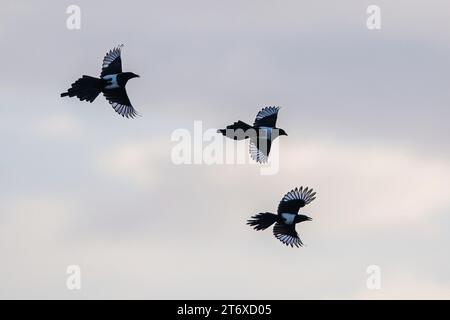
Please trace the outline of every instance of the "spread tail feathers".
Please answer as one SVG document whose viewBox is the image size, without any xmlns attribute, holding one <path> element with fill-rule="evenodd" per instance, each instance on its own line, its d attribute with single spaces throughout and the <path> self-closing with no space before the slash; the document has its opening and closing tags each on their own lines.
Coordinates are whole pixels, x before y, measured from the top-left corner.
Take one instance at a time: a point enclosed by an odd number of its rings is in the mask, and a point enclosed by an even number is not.
<svg viewBox="0 0 450 320">
<path fill-rule="evenodd" d="M 269 227 L 277 221 L 278 216 L 274 214 L 266 212 L 267 213 L 260 213 L 251 217 L 247 222 L 248 225 L 252 226 L 256 230 L 263 230 Z"/>
<path fill-rule="evenodd" d="M 81 101 L 85 100 L 91 102 L 93 102 L 100 93 L 101 93 L 103 85 L 103 80 L 97 78 L 84 75 L 84 76 L 73 83 L 69 89 L 65 92 L 61 94 L 61 97 L 69 96 L 70 97 L 74 97 L 74 96 L 78 97 Z"/>
</svg>

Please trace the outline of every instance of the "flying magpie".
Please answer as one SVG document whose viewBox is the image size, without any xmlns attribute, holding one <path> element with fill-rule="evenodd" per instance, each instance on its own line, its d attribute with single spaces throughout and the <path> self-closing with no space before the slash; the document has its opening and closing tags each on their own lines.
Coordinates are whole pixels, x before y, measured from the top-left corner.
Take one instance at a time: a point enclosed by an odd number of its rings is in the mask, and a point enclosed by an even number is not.
<svg viewBox="0 0 450 320">
<path fill-rule="evenodd" d="M 273 230 L 273 233 L 276 238 L 288 246 L 294 247 L 294 245 L 297 247 L 304 246 L 295 229 L 295 224 L 305 221 L 311 221 L 312 218 L 298 213 L 299 209 L 312 202 L 315 198 L 316 193 L 312 189 L 300 187 L 300 189 L 296 188 L 285 194 L 278 206 L 278 213 L 277 215 L 267 212 L 258 214 L 251 217 L 247 222 L 248 225 L 253 226 L 255 230 L 263 230 L 275 223 Z"/>
<path fill-rule="evenodd" d="M 103 60 L 102 70 L 99 78 L 84 75 L 70 86 L 67 92 L 62 93 L 61 97 L 67 96 L 72 97 L 76 96 L 81 101 L 85 100 L 92 103 L 101 92 L 102 92 L 115 111 L 124 117 L 133 118 L 139 114 L 135 111 L 127 95 L 125 88 L 126 83 L 131 79 L 139 76 L 131 72 L 122 72 L 121 51 L 123 44 L 110 50 L 105 56 Z"/>
<path fill-rule="evenodd" d="M 258 113 L 254 122 L 253 126 L 250 125 L 240 120 L 226 127 L 226 129 L 219 129 L 217 132 L 222 134 L 227 137 L 236 140 L 250 139 L 250 154 L 252 159 L 260 163 L 264 163 L 267 162 L 271 147 L 272 142 L 279 136 L 288 134 L 282 129 L 276 128 L 276 124 L 279 107 L 274 107 L 265 107 L 260 111 Z"/>
</svg>

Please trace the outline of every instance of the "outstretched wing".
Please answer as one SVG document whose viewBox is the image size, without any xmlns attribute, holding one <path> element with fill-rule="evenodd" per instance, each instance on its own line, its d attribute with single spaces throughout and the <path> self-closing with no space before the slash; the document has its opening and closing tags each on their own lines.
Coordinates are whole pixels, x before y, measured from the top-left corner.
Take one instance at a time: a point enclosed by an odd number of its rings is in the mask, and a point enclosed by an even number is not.
<svg viewBox="0 0 450 320">
<path fill-rule="evenodd" d="M 277 222 L 274 227 L 273 229 L 273 233 L 276 238 L 288 246 L 295 247 L 293 246 L 299 247 L 303 246 L 303 244 L 297 233 L 295 229 L 295 225 L 294 224 L 290 225 L 287 225 L 283 223 Z"/>
<path fill-rule="evenodd" d="M 120 45 L 110 50 L 105 56 L 103 60 L 103 62 L 102 69 L 100 77 L 102 78 L 107 75 L 117 74 L 122 72 L 121 54 L 121 50 L 123 46 L 124 45 Z"/>
<path fill-rule="evenodd" d="M 250 140 L 249 149 L 250 155 L 252 159 L 259 163 L 265 163 L 267 162 L 271 147 L 271 140 L 266 139 L 259 137 L 251 137 Z"/>
<path fill-rule="evenodd" d="M 308 204 L 315 199 L 316 192 L 313 192 L 313 189 L 306 187 L 307 188 L 300 187 L 300 189 L 296 188 L 285 194 L 278 207 L 278 214 L 285 213 L 290 213 L 297 214 L 300 208 Z"/>
<path fill-rule="evenodd" d="M 103 93 L 105 97 L 112 106 L 115 111 L 124 117 L 133 118 L 139 115 L 133 107 L 130 101 L 124 88 L 116 88 L 118 89 L 104 90 Z"/>
<path fill-rule="evenodd" d="M 266 107 L 259 111 L 258 113 L 255 120 L 254 125 L 256 127 L 270 127 L 274 128 L 276 126 L 277 116 L 279 109 L 279 107 Z"/>
</svg>

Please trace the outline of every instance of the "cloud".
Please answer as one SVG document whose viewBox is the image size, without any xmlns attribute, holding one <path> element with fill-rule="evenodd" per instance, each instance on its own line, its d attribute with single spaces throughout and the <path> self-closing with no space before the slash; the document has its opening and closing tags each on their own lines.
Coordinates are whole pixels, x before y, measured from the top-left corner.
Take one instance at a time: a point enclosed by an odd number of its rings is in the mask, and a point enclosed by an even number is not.
<svg viewBox="0 0 450 320">
<path fill-rule="evenodd" d="M 355 295 L 355 299 L 414 299 L 441 299 L 448 300 L 450 297 L 450 285 L 434 281 L 421 274 L 413 273 L 406 265 L 404 269 L 393 270 L 385 277 L 382 276 L 382 287 L 378 290 L 361 290 Z"/>
<path fill-rule="evenodd" d="M 24 248 L 32 245 L 34 239 L 45 242 L 46 245 L 52 245 L 57 238 L 64 238 L 64 234 L 70 226 L 71 219 L 76 213 L 76 202 L 72 199 L 65 197 L 48 194 L 30 194 L 28 195 L 19 195 L 3 202 L 2 209 L 2 217 L 1 236 L 3 239 L 3 249 L 18 246 Z"/>
<path fill-rule="evenodd" d="M 72 138 L 80 137 L 82 133 L 82 127 L 75 117 L 65 114 L 59 114 L 54 115 L 50 115 L 36 121 L 34 125 L 36 132 L 44 137 L 49 138 L 57 139 Z"/>
<path fill-rule="evenodd" d="M 412 226 L 425 219 L 432 218 L 437 212 L 450 207 L 448 192 L 450 188 L 450 162 L 445 159 L 441 159 L 396 145 L 370 145 L 317 141 L 300 144 L 281 147 L 281 171 L 286 175 L 296 175 L 300 184 L 307 181 L 318 190 L 318 197 L 314 210 L 321 212 L 319 219 L 335 228 L 362 228 L 371 230 Z"/>
<path fill-rule="evenodd" d="M 364 272 L 368 262 L 383 266 L 384 297 L 444 297 L 448 295 L 448 252 L 450 157 L 448 150 L 449 117 L 448 64 L 448 2 L 430 0 L 426 8 L 418 1 L 382 3 L 382 30 L 372 33 L 365 28 L 367 4 L 353 0 L 329 10 L 322 0 L 308 3 L 290 0 L 281 7 L 277 1 L 185 2 L 108 2 L 108 13 L 95 2 L 81 0 L 82 30 L 72 32 L 66 28 L 66 4 L 56 6 L 54 2 L 8 2 L 0 14 L 0 33 L 9 50 L 3 50 L 2 89 L 2 156 L 0 162 L 0 249 L 2 260 L 1 297 L 35 297 L 242 298 L 332 298 L 371 297 L 364 289 Z M 261 176 L 259 165 L 172 165 L 170 134 L 174 128 L 191 128 L 194 120 L 201 119 L 210 127 L 223 127 L 239 119 L 251 123 L 259 108 L 272 103 L 283 106 L 277 123 L 290 134 L 280 141 L 280 171 L 274 176 Z M 125 45 L 123 68 L 143 76 L 128 86 L 129 97 L 143 117 L 130 122 L 117 116 L 102 96 L 92 104 L 58 97 L 81 74 L 98 75 L 105 52 L 122 41 Z M 285 192 L 304 184 L 317 190 L 317 200 L 301 210 L 315 219 L 297 228 L 307 247 L 296 250 L 284 247 L 269 231 L 257 233 L 244 224 L 246 219 L 257 212 L 274 211 Z M 84 276 L 82 293 L 69 292 L 65 287 L 65 271 L 68 264 L 80 264 Z M 116 24 L 105 17 L 126 12 L 130 20 L 128 24 Z M 279 280 L 280 271 L 291 280 L 289 286 Z M 395 269 L 399 264 L 407 273 Z"/>
<path fill-rule="evenodd" d="M 130 182 L 138 186 L 143 187 L 155 185 L 158 181 L 160 177 L 161 170 L 154 169 L 163 164 L 163 158 L 169 159 L 170 153 L 165 154 L 166 148 L 163 143 L 152 141 L 146 141 L 142 140 L 134 142 L 126 142 L 118 143 L 110 147 L 106 147 L 94 155 L 93 164 L 96 171 L 108 177 Z"/>
</svg>

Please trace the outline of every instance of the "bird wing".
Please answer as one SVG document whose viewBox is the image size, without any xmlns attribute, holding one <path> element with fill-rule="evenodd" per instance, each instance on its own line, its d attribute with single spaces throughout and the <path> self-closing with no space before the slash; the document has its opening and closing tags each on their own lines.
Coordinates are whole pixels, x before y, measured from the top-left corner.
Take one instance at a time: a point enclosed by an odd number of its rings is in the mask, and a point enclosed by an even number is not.
<svg viewBox="0 0 450 320">
<path fill-rule="evenodd" d="M 139 115 L 133 107 L 130 101 L 124 88 L 119 88 L 115 89 L 108 90 L 106 89 L 102 91 L 105 97 L 112 106 L 115 111 L 124 117 L 133 118 Z"/>
<path fill-rule="evenodd" d="M 259 137 L 251 137 L 250 140 L 249 151 L 252 159 L 259 163 L 265 163 L 267 162 L 271 147 L 271 140 L 265 139 L 258 136 Z"/>
<path fill-rule="evenodd" d="M 285 213 L 290 213 L 297 214 L 300 208 L 308 204 L 315 199 L 316 192 L 313 192 L 313 189 L 306 187 L 307 188 L 300 187 L 300 189 L 296 188 L 285 194 L 279 204 L 278 209 L 278 214 Z"/>
<path fill-rule="evenodd" d="M 288 246 L 295 247 L 293 246 L 299 247 L 303 246 L 303 244 L 297 233 L 295 229 L 295 225 L 294 224 L 290 225 L 287 225 L 281 222 L 277 222 L 274 227 L 273 229 L 273 233 L 276 238 Z"/>
<path fill-rule="evenodd" d="M 279 111 L 279 107 L 265 107 L 260 111 L 259 111 L 256 117 L 254 124 L 255 127 L 270 127 L 274 128 L 276 124 L 278 111 Z"/>
<path fill-rule="evenodd" d="M 121 52 L 121 50 L 123 46 L 124 45 L 120 45 L 110 50 L 105 56 L 103 60 L 101 75 L 100 77 L 102 78 L 107 75 L 122 73 Z"/>
</svg>

